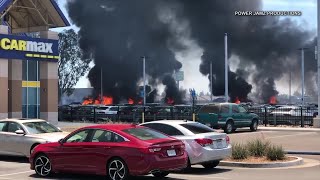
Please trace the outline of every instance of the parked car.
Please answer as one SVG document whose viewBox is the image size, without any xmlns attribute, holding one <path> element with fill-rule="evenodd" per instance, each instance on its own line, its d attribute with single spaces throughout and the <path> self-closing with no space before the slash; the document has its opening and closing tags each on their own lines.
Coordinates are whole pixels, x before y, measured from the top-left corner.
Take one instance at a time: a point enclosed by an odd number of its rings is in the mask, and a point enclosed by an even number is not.
<svg viewBox="0 0 320 180">
<path fill-rule="evenodd" d="M 187 156 L 184 143 L 180 140 L 168 136 L 151 129 L 141 126 L 122 124 L 110 124 L 108 125 L 99 125 L 81 128 L 73 132 L 63 139 L 56 143 L 50 143 L 37 146 L 34 150 L 30 158 L 30 168 L 34 170 L 40 176 L 45 177 L 54 172 L 68 172 L 104 175 L 113 180 L 127 180 L 130 175 L 134 176 L 152 174 L 156 177 L 166 177 L 171 171 L 183 169 L 187 166 Z"/>
<path fill-rule="evenodd" d="M 185 143 L 186 149 L 188 156 L 188 167 L 195 164 L 200 164 L 206 168 L 213 168 L 217 166 L 221 160 L 226 158 L 231 155 L 231 149 L 230 140 L 228 136 L 224 133 L 218 133 L 214 130 L 200 123 L 191 121 L 177 120 L 164 120 L 160 121 L 156 121 L 140 124 L 143 126 L 148 127 L 171 136 L 181 140 Z"/>
<path fill-rule="evenodd" d="M 2 119 L 0 122 L 0 154 L 5 155 L 21 156 L 25 156 L 29 157 L 31 152 L 37 145 L 50 142 L 56 142 L 67 135 L 67 133 L 62 131 L 58 128 L 48 122 L 44 120 L 34 119 Z"/>
<path fill-rule="evenodd" d="M 214 128 L 220 128 L 224 129 L 225 133 L 230 133 L 234 132 L 237 128 L 248 127 L 250 127 L 251 131 L 256 131 L 258 127 L 259 120 L 259 116 L 246 110 L 245 108 L 240 105 L 232 103 L 219 103 L 215 104 L 211 104 L 205 105 L 199 110 L 198 115 L 198 120 L 199 122 L 207 125 Z"/>
<path fill-rule="evenodd" d="M 116 115 L 118 112 L 118 107 L 116 106 L 100 106 L 96 108 L 96 113 L 99 114 L 112 115 Z"/>
<path fill-rule="evenodd" d="M 270 113 L 270 116 L 303 116 L 301 115 L 305 116 L 314 117 L 317 115 L 317 110 L 318 109 L 309 107 L 293 106 L 282 106 L 284 107 L 279 107 L 274 110 Z"/>
</svg>

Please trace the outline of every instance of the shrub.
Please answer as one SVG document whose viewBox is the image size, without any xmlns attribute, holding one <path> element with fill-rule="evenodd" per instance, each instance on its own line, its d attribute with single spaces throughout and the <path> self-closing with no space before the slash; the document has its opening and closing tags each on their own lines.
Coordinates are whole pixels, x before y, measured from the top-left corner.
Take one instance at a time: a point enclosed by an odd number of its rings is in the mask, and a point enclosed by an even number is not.
<svg viewBox="0 0 320 180">
<path fill-rule="evenodd" d="M 247 150 L 245 145 L 241 144 L 233 144 L 232 147 L 232 159 L 238 160 L 242 160 L 247 158 L 249 154 Z"/>
<path fill-rule="evenodd" d="M 262 140 L 258 139 L 251 141 L 247 144 L 247 148 L 250 155 L 253 156 L 257 157 L 261 157 L 265 156 L 269 146 L 270 146 L 270 142 L 266 142 Z"/>
<path fill-rule="evenodd" d="M 272 161 L 281 160 L 285 159 L 285 153 L 282 147 L 283 146 L 279 146 L 273 145 L 271 146 L 269 146 L 269 147 L 266 154 L 267 159 L 271 160 Z"/>
</svg>

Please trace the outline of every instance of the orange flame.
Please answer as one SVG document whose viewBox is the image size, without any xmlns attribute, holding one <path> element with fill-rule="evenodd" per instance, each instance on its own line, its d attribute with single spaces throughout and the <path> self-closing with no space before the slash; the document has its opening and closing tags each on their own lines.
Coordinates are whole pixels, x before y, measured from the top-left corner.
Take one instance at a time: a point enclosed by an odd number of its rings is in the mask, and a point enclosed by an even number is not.
<svg viewBox="0 0 320 180">
<path fill-rule="evenodd" d="M 269 103 L 272 104 L 276 104 L 277 102 L 276 96 L 271 96 L 273 97 L 270 97 Z"/>
<path fill-rule="evenodd" d="M 237 96 L 235 102 L 236 104 L 240 104 L 241 102 Z"/>
<path fill-rule="evenodd" d="M 174 103 L 174 99 L 172 98 L 167 98 L 167 104 L 173 105 Z"/>
<path fill-rule="evenodd" d="M 101 98 L 99 97 L 96 99 L 91 98 L 87 98 L 83 101 L 82 105 L 97 105 L 101 104 L 106 105 L 112 105 L 113 103 L 113 98 L 109 96 L 103 96 L 102 101 L 101 103 Z"/>
<path fill-rule="evenodd" d="M 133 103 L 134 105 L 134 100 L 131 98 L 128 99 L 128 104 L 132 105 Z"/>
</svg>

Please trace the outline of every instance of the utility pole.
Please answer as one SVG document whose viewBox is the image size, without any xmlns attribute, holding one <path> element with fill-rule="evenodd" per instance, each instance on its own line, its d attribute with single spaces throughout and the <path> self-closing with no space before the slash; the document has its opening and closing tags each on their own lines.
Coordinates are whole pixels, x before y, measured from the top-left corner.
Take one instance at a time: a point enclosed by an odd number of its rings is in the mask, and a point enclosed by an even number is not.
<svg viewBox="0 0 320 180">
<path fill-rule="evenodd" d="M 319 128 L 320 126 L 320 105 L 319 107 L 320 103 L 320 36 L 319 38 L 320 34 L 320 0 L 318 0 L 317 3 L 317 36 L 317 73 L 318 79 L 317 77 L 318 83 L 317 85 L 318 89 L 318 116 L 314 119 L 313 123 L 313 127 L 315 128 Z"/>
<path fill-rule="evenodd" d="M 101 75 L 100 80 L 100 84 L 101 88 L 100 91 L 101 89 L 100 96 L 100 105 L 102 105 L 103 101 L 103 70 L 101 66 L 100 73 L 100 77 Z"/>
<path fill-rule="evenodd" d="M 212 103 L 213 99 L 213 83 L 212 85 L 213 81 L 213 77 L 212 74 L 213 76 L 212 67 L 212 60 L 210 63 L 210 99 Z"/>
<path fill-rule="evenodd" d="M 225 99 L 227 103 L 229 101 L 228 90 L 228 35 L 229 34 L 225 33 L 225 40 L 224 38 L 225 42 Z"/>
<path fill-rule="evenodd" d="M 291 98 L 292 94 L 291 96 L 292 92 L 291 93 L 292 85 L 292 68 L 290 69 L 289 80 L 289 103 L 291 104 L 292 103 Z"/>
<path fill-rule="evenodd" d="M 302 84 L 301 95 L 302 93 L 301 97 L 301 101 L 303 107 L 305 103 L 304 95 L 305 81 L 305 74 L 304 70 L 305 72 L 304 63 L 304 51 L 308 48 L 301 48 L 298 50 L 301 50 L 301 82 Z"/>
<path fill-rule="evenodd" d="M 146 103 L 146 72 L 145 67 L 146 69 L 146 63 L 145 65 L 146 61 L 145 63 L 146 59 L 144 55 L 142 58 L 143 58 L 143 104 L 145 107 Z"/>
</svg>

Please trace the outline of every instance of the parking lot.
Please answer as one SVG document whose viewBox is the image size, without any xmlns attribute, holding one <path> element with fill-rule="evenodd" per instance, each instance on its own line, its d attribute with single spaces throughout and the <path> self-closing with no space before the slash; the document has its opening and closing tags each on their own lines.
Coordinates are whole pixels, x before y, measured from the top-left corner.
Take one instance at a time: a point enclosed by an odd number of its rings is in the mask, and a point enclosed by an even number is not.
<svg viewBox="0 0 320 180">
<path fill-rule="evenodd" d="M 313 180 L 318 180 L 320 175 L 320 156 L 301 156 L 305 158 L 305 163 L 301 166 L 289 168 L 265 169 L 250 169 L 227 167 L 218 166 L 218 168 L 211 170 L 206 170 L 199 166 L 193 166 L 193 168 L 190 172 L 182 173 L 174 173 L 169 175 L 167 179 L 178 180 L 182 180 L 186 179 L 190 180 L 207 179 L 229 180 L 233 179 L 244 180 L 251 179 L 268 180 L 272 179 Z M 244 129 L 245 130 L 240 130 L 236 133 L 230 135 L 232 142 L 245 142 L 251 139 L 262 138 L 272 141 L 273 143 L 282 144 L 286 150 L 309 151 L 320 151 L 320 145 L 319 141 L 320 137 L 320 132 L 298 132 L 276 131 L 260 131 L 252 133 Z M 43 179 L 36 176 L 34 172 L 29 169 L 28 159 L 24 158 L 10 157 L 6 157 L 0 156 L 0 180 L 4 179 Z M 59 174 L 52 177 L 49 179 L 64 179 L 69 180 L 78 179 L 82 180 L 97 179 L 103 179 L 105 177 L 95 176 L 64 174 Z M 143 177 L 137 177 L 133 179 L 143 179 L 141 180 L 156 179 L 151 176 L 145 176 Z"/>
</svg>

